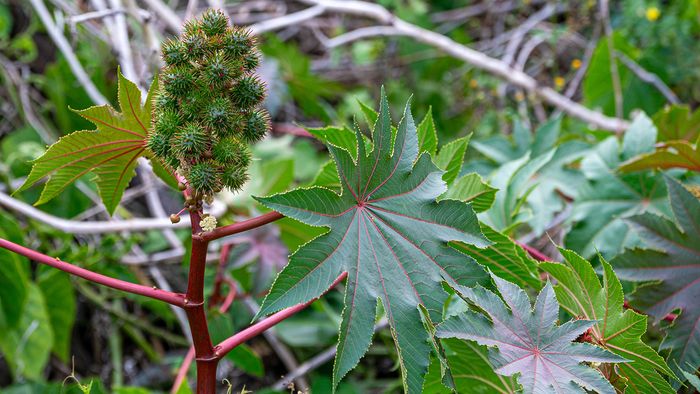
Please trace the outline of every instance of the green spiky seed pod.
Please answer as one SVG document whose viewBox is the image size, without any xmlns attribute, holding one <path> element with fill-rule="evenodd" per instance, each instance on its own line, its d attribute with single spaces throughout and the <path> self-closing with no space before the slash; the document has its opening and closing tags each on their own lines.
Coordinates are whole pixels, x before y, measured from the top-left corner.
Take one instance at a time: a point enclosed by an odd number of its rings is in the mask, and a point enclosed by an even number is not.
<svg viewBox="0 0 700 394">
<path fill-rule="evenodd" d="M 225 34 L 228 25 L 228 21 L 226 17 L 220 12 L 212 10 L 207 10 L 202 14 L 200 28 L 207 36 L 212 37 Z"/>
<path fill-rule="evenodd" d="M 226 138 L 219 141 L 215 146 L 214 144 L 212 155 L 214 160 L 225 167 L 233 166 L 247 168 L 250 162 L 251 156 L 250 151 L 247 146 L 235 138 Z"/>
<path fill-rule="evenodd" d="M 186 49 L 181 41 L 175 40 L 168 40 L 162 45 L 163 59 L 167 65 L 172 66 L 182 65 L 187 62 L 187 58 Z"/>
<path fill-rule="evenodd" d="M 199 119 L 202 111 L 204 107 L 204 98 L 194 94 L 188 96 L 183 98 L 180 103 L 180 113 L 183 118 L 187 120 L 194 121 Z"/>
<path fill-rule="evenodd" d="M 169 138 L 175 134 L 181 126 L 181 122 L 180 117 L 178 112 L 171 110 L 163 110 L 158 116 L 156 120 L 155 126 L 155 130 L 156 134 L 161 134 L 166 137 Z"/>
<path fill-rule="evenodd" d="M 243 130 L 243 137 L 247 142 L 252 143 L 261 140 L 270 129 L 270 121 L 269 114 L 264 110 L 257 110 L 249 113 L 246 119 L 245 126 Z"/>
<path fill-rule="evenodd" d="M 236 105 L 243 109 L 251 108 L 260 104 L 265 96 L 265 85 L 255 76 L 250 75 L 242 77 L 233 88 L 232 99 Z"/>
<path fill-rule="evenodd" d="M 253 74 L 260 61 L 260 56 L 255 46 L 255 41 L 247 30 L 228 26 L 228 20 L 221 11 L 206 11 L 200 19 L 188 20 L 180 37 L 164 42 L 162 50 L 166 67 L 162 70 L 161 89 L 155 98 L 152 125 L 146 145 L 162 163 L 184 177 L 192 191 L 190 205 L 195 205 L 204 198 L 209 199 L 225 186 L 234 190 L 240 188 L 247 179 L 246 172 L 251 160 L 251 154 L 248 145 L 261 139 L 269 128 L 269 115 L 259 107 L 265 97 L 265 85 Z"/>
<path fill-rule="evenodd" d="M 217 88 L 222 86 L 232 79 L 238 77 L 241 71 L 240 67 L 236 67 L 233 63 L 228 60 L 222 51 L 216 51 L 202 67 L 202 74 L 203 82 L 213 88 Z"/>
<path fill-rule="evenodd" d="M 208 137 L 204 130 L 200 125 L 193 123 L 188 123 L 177 132 L 174 136 L 174 142 L 173 147 L 176 154 L 182 158 L 186 158 L 203 154 L 208 148 L 207 143 Z"/>
<path fill-rule="evenodd" d="M 247 54 L 255 45 L 254 41 L 247 30 L 239 28 L 230 28 L 223 41 L 223 47 L 227 54 L 233 58 L 241 58 Z"/>
<path fill-rule="evenodd" d="M 197 32 L 188 33 L 182 38 L 182 42 L 184 46 L 186 55 L 189 61 L 195 61 L 199 60 L 203 56 L 204 56 L 207 50 L 207 40 L 205 36 L 201 32 L 197 31 Z"/>
<path fill-rule="evenodd" d="M 170 147 L 170 137 L 161 133 L 156 132 L 149 136 L 147 142 L 147 146 L 149 150 L 159 157 L 166 157 L 171 155 Z"/>
<path fill-rule="evenodd" d="M 201 194 L 207 194 L 220 191 L 221 189 L 221 177 L 216 166 L 209 162 L 201 162 L 193 165 L 189 170 L 188 179 L 190 186 L 196 191 Z"/>
<path fill-rule="evenodd" d="M 175 98 L 186 96 L 191 90 L 193 85 L 194 79 L 191 71 L 183 65 L 179 67 L 173 67 L 166 70 L 163 75 L 163 80 L 165 91 L 170 95 Z"/>
<path fill-rule="evenodd" d="M 244 168 L 232 167 L 225 170 L 222 176 L 222 181 L 225 186 L 232 190 L 237 190 L 241 189 L 248 179 L 248 176 Z"/>
<path fill-rule="evenodd" d="M 233 119 L 233 109 L 229 100 L 222 98 L 216 98 L 205 106 L 203 113 L 205 125 L 206 124 L 214 128 L 224 129 Z"/>
<path fill-rule="evenodd" d="M 244 66 L 246 70 L 250 71 L 254 71 L 258 66 L 260 61 L 260 57 L 259 53 L 255 50 L 250 50 L 247 54 L 243 56 Z"/>
<path fill-rule="evenodd" d="M 163 111 L 178 111 L 179 107 L 178 100 L 173 97 L 166 92 L 162 91 L 157 94 L 155 101 L 155 113 L 159 114 Z"/>
</svg>

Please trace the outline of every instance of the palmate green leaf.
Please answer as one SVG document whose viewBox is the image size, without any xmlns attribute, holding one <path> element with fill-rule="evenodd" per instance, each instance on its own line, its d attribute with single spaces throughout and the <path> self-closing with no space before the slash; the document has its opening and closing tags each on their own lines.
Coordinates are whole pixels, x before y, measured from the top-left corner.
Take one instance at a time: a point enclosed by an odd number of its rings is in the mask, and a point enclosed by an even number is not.
<svg viewBox="0 0 700 394">
<path fill-rule="evenodd" d="M 54 340 L 49 316 L 44 298 L 38 287 L 29 283 L 26 303 L 19 324 L 13 329 L 5 326 L 0 316 L 0 349 L 9 365 L 15 377 L 24 377 L 34 380 L 40 379 L 49 357 Z"/>
<path fill-rule="evenodd" d="M 641 286 L 635 291 L 632 305 L 653 316 L 657 322 L 676 309 L 680 309 L 681 313 L 668 330 L 668 334 L 661 345 L 659 350 L 670 350 L 671 367 L 679 373 L 678 365 L 689 366 L 696 370 L 700 365 L 700 309 L 697 304 L 700 299 L 700 201 L 674 179 L 665 177 L 675 221 L 649 213 L 635 216 L 627 219 L 640 235 L 649 249 L 629 249 L 616 257 L 611 262 L 619 278 L 630 281 L 658 283 Z"/>
<path fill-rule="evenodd" d="M 519 373 L 518 381 L 523 387 L 523 393 L 585 393 L 584 388 L 602 394 L 614 394 L 615 390 L 600 372 L 582 364 L 586 362 L 619 363 L 626 360 L 592 344 L 572 342 L 597 322 L 586 320 L 572 320 L 560 326 L 556 325 L 559 309 L 552 287 L 548 282 L 538 296 L 533 310 L 525 292 L 514 284 L 491 275 L 502 298 L 482 287 L 468 288 L 461 286 L 454 287 L 458 293 L 484 311 L 489 318 L 481 314 L 469 311 L 449 318 L 439 325 L 436 335 L 441 338 L 456 338 L 475 341 L 479 344 L 489 346 L 489 359 L 498 374 L 510 377 Z"/>
<path fill-rule="evenodd" d="M 452 199 L 471 203 L 476 212 L 483 212 L 489 209 L 493 204 L 497 190 L 484 182 L 480 175 L 476 173 L 470 173 L 456 179 L 444 194 L 439 199 Z"/>
<path fill-rule="evenodd" d="M 419 306 L 424 307 L 434 322 L 440 320 L 444 303 L 448 295 L 441 285 L 443 281 L 453 285 L 473 285 L 486 279 L 486 274 L 474 260 L 450 247 L 447 242 L 458 241 L 483 247 L 488 245 L 488 240 L 482 235 L 473 209 L 467 204 L 452 200 L 435 201 L 445 190 L 442 171 L 433 163 L 429 154 L 419 154 L 416 128 L 408 106 L 398 127 L 392 150 L 391 120 L 386 96 L 382 94 L 380 113 L 372 134 L 374 149 L 368 153 L 363 144 L 356 145 L 357 162 L 349 152 L 329 145 L 329 149 L 336 163 L 342 183 L 342 195 L 320 187 L 294 190 L 286 193 L 259 199 L 261 203 L 285 215 L 310 225 L 328 227 L 329 231 L 300 248 L 277 278 L 264 302 L 260 314 L 267 314 L 311 299 L 321 294 L 343 271 L 348 273 L 343 313 L 334 372 L 335 384 L 359 362 L 371 343 L 378 299 L 386 312 L 397 348 L 406 393 L 420 393 L 430 354 L 429 333 L 423 325 Z M 356 140 L 362 139 L 358 128 Z"/>
<path fill-rule="evenodd" d="M 96 125 L 96 130 L 74 132 L 61 138 L 36 160 L 29 175 L 17 192 L 24 190 L 33 185 L 43 178 L 48 177 L 39 199 L 34 205 L 45 203 L 55 197 L 70 184 L 89 172 L 94 173 L 100 196 L 105 206 L 110 213 L 114 212 L 130 180 L 134 176 L 138 158 L 146 153 L 145 140 L 151 121 L 151 108 L 152 96 L 157 90 L 157 78 L 153 82 L 144 105 L 141 105 L 141 92 L 135 84 L 127 79 L 119 72 L 118 102 L 122 112 L 118 112 L 109 105 L 97 106 L 75 112 Z"/>
<path fill-rule="evenodd" d="M 518 245 L 508 237 L 498 232 L 482 222 L 481 227 L 482 233 L 493 243 L 486 248 L 481 249 L 464 243 L 454 243 L 455 248 L 472 257 L 479 263 L 486 267 L 500 277 L 516 284 L 521 287 L 530 287 L 536 289 L 542 288 L 542 281 L 539 277 L 537 269 L 537 263 Z"/>
<path fill-rule="evenodd" d="M 513 394 L 518 391 L 518 385 L 514 377 L 508 377 L 500 375 L 494 372 L 493 367 L 488 358 L 488 350 L 486 346 L 479 345 L 472 341 L 463 341 L 452 339 L 444 340 L 446 350 L 448 363 L 451 369 L 457 393 L 489 394 L 494 393 Z"/>
<path fill-rule="evenodd" d="M 71 335 L 76 316 L 76 299 L 74 290 L 68 274 L 52 268 L 48 269 L 42 269 L 37 281 L 37 284 L 43 295 L 49 317 L 54 338 L 52 350 L 64 363 L 68 363 L 70 358 Z"/>
<path fill-rule="evenodd" d="M 574 316 L 598 322 L 592 327 L 590 335 L 594 343 L 630 361 L 617 367 L 627 393 L 674 393 L 673 387 L 660 375 L 674 376 L 663 358 L 652 348 L 644 343 L 641 339 L 647 328 L 647 317 L 631 310 L 623 308 L 624 298 L 622 287 L 610 264 L 601 258 L 603 269 L 603 282 L 602 286 L 590 263 L 572 251 L 560 249 L 566 263 L 543 262 L 539 266 L 558 281 L 554 289 L 561 307 Z"/>
<path fill-rule="evenodd" d="M 666 189 L 661 175 L 650 172 L 643 172 L 628 174 L 621 174 L 616 170 L 621 162 L 642 153 L 652 151 L 656 130 L 645 115 L 640 114 L 634 120 L 632 125 L 625 134 L 621 146 L 616 137 L 610 137 L 602 142 L 588 155 L 582 160 L 581 168 L 588 181 L 580 186 L 572 207 L 571 220 L 574 224 L 565 239 L 565 246 L 579 253 L 585 258 L 590 258 L 599 252 L 605 257 L 611 257 L 621 252 L 622 248 L 640 244 L 640 240 L 623 219 L 644 212 L 664 213 L 669 211 Z"/>
</svg>

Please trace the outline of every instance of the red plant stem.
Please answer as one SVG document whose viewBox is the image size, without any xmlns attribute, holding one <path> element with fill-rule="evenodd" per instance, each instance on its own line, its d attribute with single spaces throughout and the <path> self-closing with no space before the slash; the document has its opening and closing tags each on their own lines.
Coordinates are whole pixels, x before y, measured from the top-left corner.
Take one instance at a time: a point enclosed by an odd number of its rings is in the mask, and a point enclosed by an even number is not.
<svg viewBox="0 0 700 394">
<path fill-rule="evenodd" d="M 262 226 L 280 219 L 284 217 L 282 214 L 275 212 L 270 212 L 262 215 L 226 226 L 219 227 L 211 231 L 202 234 L 202 239 L 206 241 L 211 241 L 230 235 L 239 233 Z"/>
<path fill-rule="evenodd" d="M 191 346 L 188 351 L 179 369 L 170 392 L 174 394 L 178 391 L 184 380 L 191 365 L 195 358 L 195 350 L 194 346 Z M 226 313 L 232 304 L 237 293 L 235 284 L 231 279 L 226 280 L 230 288 L 228 295 L 225 298 L 219 309 L 219 313 Z M 215 305 L 214 302 L 210 296 L 210 305 Z"/>
<path fill-rule="evenodd" d="M 4 239 L 0 238 L 0 247 L 22 255 L 32 260 L 58 269 L 65 272 L 102 285 L 130 293 L 144 296 L 163 301 L 170 304 L 181 307 L 185 306 L 185 296 L 181 294 L 141 285 L 125 281 L 100 274 L 74 265 L 14 243 Z"/>
<path fill-rule="evenodd" d="M 204 240 L 200 234 L 201 230 L 199 223 L 201 219 L 201 213 L 199 209 L 190 209 L 192 228 L 192 243 L 185 308 L 192 335 L 193 343 L 195 350 L 195 358 L 197 366 L 197 394 L 216 394 L 216 373 L 218 362 L 212 343 L 208 327 L 204 304 L 204 279 L 206 264 L 206 257 L 208 245 L 208 241 Z"/>
<path fill-rule="evenodd" d="M 221 358 L 241 344 L 258 335 L 282 321 L 294 315 L 307 307 L 319 298 L 320 296 L 307 302 L 296 305 L 282 310 L 239 332 L 225 340 L 216 346 L 216 353 L 217 357 Z M 330 286 L 321 296 L 336 286 L 348 276 L 346 271 L 336 278 Z"/>
<path fill-rule="evenodd" d="M 548 256 L 536 249 L 524 243 L 518 242 L 520 241 L 515 241 L 516 243 L 526 251 L 534 258 L 541 261 L 552 261 L 552 259 Z"/>
</svg>

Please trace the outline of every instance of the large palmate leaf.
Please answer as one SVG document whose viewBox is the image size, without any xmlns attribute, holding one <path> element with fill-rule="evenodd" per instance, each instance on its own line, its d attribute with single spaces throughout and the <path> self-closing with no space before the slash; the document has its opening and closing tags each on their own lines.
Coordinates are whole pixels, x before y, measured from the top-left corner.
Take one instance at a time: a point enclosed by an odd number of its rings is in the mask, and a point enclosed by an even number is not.
<svg viewBox="0 0 700 394">
<path fill-rule="evenodd" d="M 671 366 L 680 373 L 676 366 L 689 366 L 696 370 L 700 365 L 700 308 L 698 303 L 700 299 L 700 201 L 674 179 L 665 177 L 676 222 L 650 213 L 635 216 L 628 219 L 650 249 L 635 248 L 626 251 L 611 261 L 620 279 L 634 281 L 659 283 L 639 287 L 634 294 L 633 305 L 654 317 L 657 322 L 676 309 L 680 309 L 681 313 L 668 330 L 668 334 L 659 349 L 671 351 Z"/>
<path fill-rule="evenodd" d="M 35 160 L 31 171 L 24 183 L 17 191 L 23 191 L 48 175 L 48 179 L 36 204 L 42 204 L 52 199 L 70 184 L 89 172 L 94 173 L 101 199 L 109 212 L 113 213 L 131 179 L 135 174 L 136 160 L 146 152 L 145 141 L 151 121 L 151 108 L 152 96 L 157 89 L 157 78 L 153 82 L 144 105 L 141 105 L 141 92 L 135 84 L 127 79 L 119 72 L 118 102 L 122 112 L 118 112 L 109 105 L 96 106 L 75 112 L 96 125 L 96 130 L 76 131 L 59 139 L 42 156 Z"/>
<path fill-rule="evenodd" d="M 460 295 L 473 303 L 488 315 L 488 320 L 484 315 L 469 311 L 449 318 L 438 326 L 437 336 L 443 338 L 457 338 L 475 341 L 479 344 L 489 346 L 489 358 L 497 373 L 506 376 L 520 374 L 518 381 L 523 387 L 524 393 L 585 393 L 584 388 L 602 394 L 614 394 L 615 390 L 599 371 L 580 364 L 584 362 L 615 363 L 626 360 L 597 346 L 586 343 L 571 342 L 595 325 L 596 321 L 582 320 L 573 320 L 557 327 L 559 307 L 552 286 L 548 283 L 539 294 L 533 310 L 525 292 L 514 284 L 492 275 L 501 297 L 480 286 L 474 288 L 458 287 L 454 288 Z"/>
<path fill-rule="evenodd" d="M 592 342 L 632 362 L 619 364 L 617 371 L 623 379 L 621 386 L 627 386 L 626 393 L 675 393 L 673 389 L 660 373 L 674 376 L 663 358 L 653 349 L 640 340 L 647 327 L 647 317 L 631 310 L 623 308 L 624 300 L 623 288 L 608 262 L 601 258 L 603 269 L 603 282 L 602 286 L 590 263 L 572 251 L 559 249 L 566 263 L 544 262 L 539 265 L 557 280 L 555 292 L 561 306 L 574 316 L 589 320 L 597 321 L 590 332 Z"/>
<path fill-rule="evenodd" d="M 589 146 L 582 141 L 572 140 L 558 143 L 561 129 L 561 118 L 555 118 L 539 126 L 532 134 L 519 120 L 514 122 L 512 136 L 496 136 L 485 140 L 472 142 L 472 146 L 489 160 L 492 170 L 489 178 L 493 186 L 499 189 L 493 209 L 480 217 L 499 230 L 505 230 L 521 222 L 527 223 L 537 235 L 542 233 L 552 221 L 554 215 L 566 206 L 562 194 L 571 198 L 576 197 L 577 185 L 586 181 L 581 172 L 570 169 L 568 165 L 584 156 Z"/>
<path fill-rule="evenodd" d="M 606 257 L 614 256 L 624 248 L 639 244 L 640 240 L 630 229 L 624 219 L 643 212 L 665 213 L 669 211 L 665 185 L 661 175 L 649 172 L 619 174 L 616 170 L 622 161 L 652 150 L 656 136 L 656 130 L 650 120 L 643 113 L 634 118 L 631 127 L 626 131 L 621 146 L 616 137 L 610 137 L 596 146 L 594 151 L 582 160 L 581 168 L 588 181 L 582 184 L 574 201 L 570 219 L 574 224 L 565 239 L 566 247 L 574 250 L 587 259 L 599 252 Z"/>
<path fill-rule="evenodd" d="M 503 394 L 514 394 L 518 392 L 518 386 L 515 377 L 507 377 L 495 373 L 488 357 L 488 348 L 471 341 L 466 341 L 455 339 L 443 339 L 442 344 L 445 349 L 445 356 L 451 375 L 454 388 L 457 393 L 486 394 L 498 393 Z M 454 392 L 443 385 L 438 362 L 433 362 L 426 380 L 423 392 L 427 394 L 449 394 Z"/>
<path fill-rule="evenodd" d="M 329 231 L 298 250 L 276 280 L 261 309 L 261 313 L 265 314 L 312 299 L 320 294 L 344 271 L 348 275 L 343 316 L 334 371 L 335 384 L 354 367 L 370 345 L 378 300 L 386 312 L 396 344 L 406 392 L 420 393 L 431 350 L 428 331 L 423 325 L 419 306 L 424 307 L 434 321 L 440 321 L 444 301 L 448 295 L 441 286 L 443 280 L 453 285 L 473 285 L 486 278 L 485 272 L 474 260 L 450 247 L 447 242 L 456 241 L 482 246 L 489 244 L 482 234 L 473 209 L 467 204 L 453 200 L 435 201 L 445 190 L 441 169 L 434 165 L 429 154 L 419 155 L 417 132 L 408 105 L 396 133 L 392 147 L 391 121 L 386 97 L 382 95 L 380 113 L 372 134 L 374 149 L 368 153 L 362 143 L 356 145 L 355 155 L 332 145 L 327 146 L 336 163 L 342 185 L 342 195 L 324 188 L 314 187 L 258 199 L 265 205 L 285 215 L 311 225 L 329 227 Z M 361 140 L 360 131 L 356 129 L 357 141 Z"/>
</svg>

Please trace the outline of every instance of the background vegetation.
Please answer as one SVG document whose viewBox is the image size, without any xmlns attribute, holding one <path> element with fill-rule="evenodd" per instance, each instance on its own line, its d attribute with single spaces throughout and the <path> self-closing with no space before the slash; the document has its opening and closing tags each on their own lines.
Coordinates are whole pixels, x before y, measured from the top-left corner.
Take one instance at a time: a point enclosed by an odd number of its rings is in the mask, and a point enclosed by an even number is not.
<svg viewBox="0 0 700 394">
<path fill-rule="evenodd" d="M 367 124 L 368 108 L 378 108 L 379 88 L 383 84 L 393 106 L 405 103 L 411 95 L 415 119 L 432 118 L 445 164 L 455 177 L 475 172 L 494 189 L 483 189 L 494 203 L 479 216 L 484 223 L 553 259 L 561 260 L 558 244 L 594 261 L 614 259 L 627 248 L 647 245 L 625 219 L 647 211 L 674 219 L 662 173 L 649 169 L 629 173 L 617 170 L 623 162 L 631 170 L 661 166 L 698 195 L 700 113 L 694 111 L 700 101 L 700 3 L 691 0 L 657 1 L 473 1 L 382 0 L 374 2 L 404 22 L 396 23 L 382 8 L 334 9 L 326 1 L 0 0 L 0 236 L 111 276 L 164 288 L 184 288 L 188 229 L 171 225 L 167 216 L 180 210 L 182 197 L 162 184 L 142 165 L 112 218 L 107 214 L 89 174 L 37 209 L 30 206 L 39 197 L 40 187 L 9 196 L 30 172 L 32 161 L 63 134 L 94 127 L 71 110 L 116 101 L 117 66 L 144 90 L 159 68 L 159 42 L 176 33 L 181 21 L 211 6 L 223 6 L 235 24 L 249 25 L 258 36 L 263 57 L 259 72 L 269 88 L 265 106 L 273 118 L 272 134 L 255 146 L 249 182 L 240 194 L 221 193 L 212 207 L 222 222 L 230 223 L 266 210 L 249 196 L 274 194 L 296 185 L 323 184 L 330 170 L 327 151 L 309 133 L 323 138 L 329 125 Z M 44 267 L 30 267 L 28 262 L 0 249 L 0 303 L 7 314 L 16 290 L 29 294 L 21 312 L 28 319 L 23 331 L 2 330 L 9 316 L 0 312 L 0 393 L 71 392 L 83 391 L 126 393 L 168 392 L 188 348 L 186 321 L 167 306 L 99 287 Z M 315 393 L 330 392 L 333 350 L 341 317 L 342 293 L 335 291 L 233 354 L 219 371 L 235 391 L 271 392 L 309 389 Z M 218 244 L 210 257 L 214 266 L 222 257 L 224 270 L 239 284 L 238 297 L 229 310 L 213 316 L 213 337 L 223 338 L 248 324 L 276 274 L 287 262 L 287 255 L 321 231 L 286 219 Z M 385 322 L 379 321 L 374 341 L 365 359 L 338 388 L 341 393 L 388 393 L 402 390 L 394 346 Z M 657 348 L 664 334 L 652 318 L 644 341 Z M 671 141 L 685 141 L 692 157 L 680 158 Z M 3 274 L 6 263 L 23 267 L 18 278 Z M 623 282 L 626 294 L 634 289 L 632 282 Z M 395 120 L 403 108 L 392 108 Z M 281 378 L 293 374 L 293 384 Z M 416 28 L 437 33 L 430 37 Z"/>
</svg>

